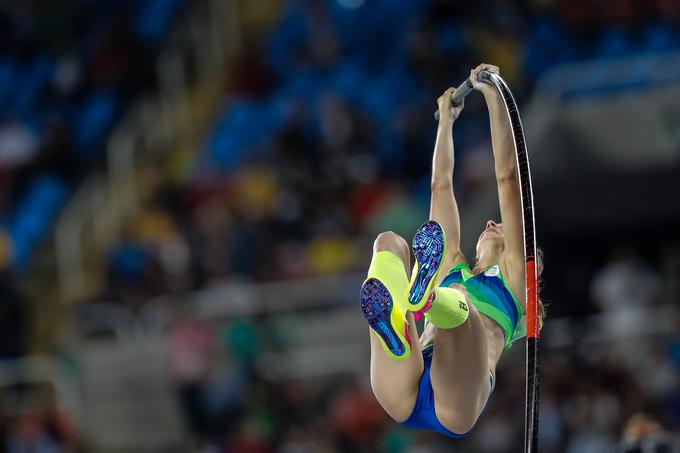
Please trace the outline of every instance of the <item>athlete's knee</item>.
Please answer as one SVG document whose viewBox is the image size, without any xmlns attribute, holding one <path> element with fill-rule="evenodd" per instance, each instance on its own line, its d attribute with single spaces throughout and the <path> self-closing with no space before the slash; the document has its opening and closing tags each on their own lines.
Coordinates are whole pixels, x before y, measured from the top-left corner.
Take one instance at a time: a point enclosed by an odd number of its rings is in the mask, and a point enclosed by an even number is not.
<svg viewBox="0 0 680 453">
<path fill-rule="evenodd" d="M 443 404 L 437 404 L 441 402 L 436 400 L 436 414 L 438 421 L 449 430 L 457 434 L 467 434 L 474 428 L 480 416 L 483 409 L 483 405 L 476 410 L 461 410 L 461 407 L 448 407 Z"/>
<path fill-rule="evenodd" d="M 408 256 L 409 252 L 408 244 L 404 238 L 397 234 L 391 231 L 387 231 L 379 234 L 376 238 L 374 244 L 374 251 L 390 251 L 396 254 Z"/>
<path fill-rule="evenodd" d="M 452 191 L 453 185 L 452 179 L 450 175 L 446 174 L 434 174 L 431 180 L 431 189 L 432 193 L 444 192 L 448 194 Z"/>
<path fill-rule="evenodd" d="M 408 419 L 413 411 L 415 405 L 415 401 L 417 397 L 417 389 L 415 388 L 409 390 L 403 389 L 398 389 L 392 385 L 384 385 L 384 383 L 375 382 L 372 378 L 371 383 L 374 394 L 377 400 L 386 412 L 395 422 L 400 423 Z"/>
<path fill-rule="evenodd" d="M 439 420 L 446 428 L 455 433 L 461 434 L 465 434 L 473 429 L 482 413 L 491 395 L 491 385 L 490 380 L 486 379 L 480 382 L 481 385 L 474 389 L 470 388 L 464 395 L 459 395 L 455 398 L 447 397 L 439 397 L 435 396 L 436 415 Z"/>
</svg>

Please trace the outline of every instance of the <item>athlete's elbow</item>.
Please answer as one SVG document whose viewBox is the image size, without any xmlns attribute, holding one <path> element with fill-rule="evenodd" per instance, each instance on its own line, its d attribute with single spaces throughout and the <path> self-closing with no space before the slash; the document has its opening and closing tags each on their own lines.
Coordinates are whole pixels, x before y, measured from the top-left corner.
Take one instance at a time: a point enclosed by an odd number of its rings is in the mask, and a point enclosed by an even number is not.
<svg viewBox="0 0 680 453">
<path fill-rule="evenodd" d="M 514 165 L 508 168 L 499 170 L 496 171 L 496 179 L 498 184 L 512 183 L 516 183 L 518 181 L 518 177 L 516 169 Z"/>
<path fill-rule="evenodd" d="M 445 176 L 441 176 L 437 175 L 432 178 L 431 183 L 431 188 L 432 192 L 441 191 L 447 191 L 452 190 L 453 186 L 452 178 Z"/>
</svg>

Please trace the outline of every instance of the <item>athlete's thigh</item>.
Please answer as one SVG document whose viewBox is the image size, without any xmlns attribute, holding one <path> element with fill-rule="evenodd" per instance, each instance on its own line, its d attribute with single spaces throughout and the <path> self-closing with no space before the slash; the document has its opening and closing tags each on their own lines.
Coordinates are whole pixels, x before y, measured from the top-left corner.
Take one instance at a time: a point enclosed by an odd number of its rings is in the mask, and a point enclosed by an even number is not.
<svg viewBox="0 0 680 453">
<path fill-rule="evenodd" d="M 394 360 L 386 353 L 381 344 L 376 333 L 369 328 L 371 351 L 370 371 L 372 388 L 376 397 L 388 414 L 397 421 L 404 421 L 411 413 L 416 401 L 419 381 L 423 371 L 423 359 L 419 342 L 417 327 L 412 313 L 408 312 L 406 316 L 410 338 L 411 352 L 409 358 L 403 361 Z M 407 243 L 403 239 L 392 233 L 384 233 L 378 236 L 374 245 L 374 253 L 385 251 L 390 251 L 399 257 L 404 267 L 404 273 L 395 272 L 393 278 L 403 278 L 402 286 L 407 288 L 410 271 L 410 254 Z"/>
<path fill-rule="evenodd" d="M 440 422 L 453 432 L 464 433 L 470 430 L 476 421 L 485 405 L 491 388 L 486 337 L 480 313 L 471 305 L 470 314 L 465 323 L 454 329 L 436 329 L 432 366 L 430 375 L 435 396 L 435 409 Z"/>
<path fill-rule="evenodd" d="M 397 361 L 390 358 L 385 352 L 374 331 L 370 331 L 371 345 L 370 375 L 372 388 L 376 397 L 388 414 L 395 420 L 399 422 L 406 420 L 410 415 L 417 399 L 419 382 L 422 374 L 424 365 L 421 348 L 418 342 L 418 333 L 412 313 L 408 313 L 407 317 L 409 324 L 409 333 L 411 337 L 411 353 L 408 359 L 404 361 Z"/>
</svg>

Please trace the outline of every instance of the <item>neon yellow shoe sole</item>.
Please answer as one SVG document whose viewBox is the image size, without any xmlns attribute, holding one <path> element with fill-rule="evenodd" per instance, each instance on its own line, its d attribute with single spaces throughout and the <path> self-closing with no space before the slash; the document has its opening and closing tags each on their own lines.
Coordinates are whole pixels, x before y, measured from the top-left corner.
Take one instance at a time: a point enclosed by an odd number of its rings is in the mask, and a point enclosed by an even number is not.
<svg viewBox="0 0 680 453">
<path fill-rule="evenodd" d="M 361 290 L 361 307 L 363 315 L 370 327 L 377 335 L 385 351 L 392 359 L 400 361 L 408 359 L 411 351 L 410 340 L 408 329 L 408 325 L 403 312 L 394 302 L 392 296 L 385 285 L 379 280 L 375 278 L 369 278 L 363 284 Z"/>
<path fill-rule="evenodd" d="M 416 263 L 409 286 L 405 309 L 411 311 L 419 311 L 424 308 L 430 295 L 437 284 L 437 278 L 443 263 L 446 252 L 446 237 L 442 227 L 437 222 L 430 220 L 422 225 L 417 231 L 413 238 L 412 247 Z"/>
</svg>

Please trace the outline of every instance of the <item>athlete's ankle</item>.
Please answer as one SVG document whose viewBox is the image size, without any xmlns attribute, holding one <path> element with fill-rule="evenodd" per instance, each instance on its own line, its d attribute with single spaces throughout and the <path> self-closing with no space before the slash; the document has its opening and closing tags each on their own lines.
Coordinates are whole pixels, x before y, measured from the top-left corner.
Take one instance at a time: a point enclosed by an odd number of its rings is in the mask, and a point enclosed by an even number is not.
<svg viewBox="0 0 680 453">
<path fill-rule="evenodd" d="M 439 328 L 451 329 L 459 326 L 467 320 L 469 313 L 469 306 L 464 292 L 457 289 L 444 287 L 436 287 L 428 301 L 428 307 L 423 313 L 426 319 Z"/>
</svg>

